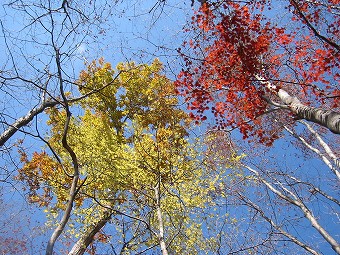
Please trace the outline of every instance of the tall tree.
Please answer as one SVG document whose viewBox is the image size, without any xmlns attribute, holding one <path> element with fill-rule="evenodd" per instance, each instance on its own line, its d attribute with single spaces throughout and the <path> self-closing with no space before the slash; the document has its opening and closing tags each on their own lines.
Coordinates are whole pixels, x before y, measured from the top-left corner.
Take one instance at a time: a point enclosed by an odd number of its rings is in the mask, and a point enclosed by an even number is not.
<svg viewBox="0 0 340 255">
<path fill-rule="evenodd" d="M 79 71 L 87 57 L 90 50 L 92 56 L 98 53 L 97 42 L 103 42 L 102 37 L 105 33 L 105 23 L 112 17 L 116 17 L 112 13 L 119 1 L 92 1 L 80 4 L 73 1 L 57 1 L 43 0 L 38 2 L 34 1 L 7 1 L 1 4 L 1 46 L 6 55 L 2 58 L 0 75 L 1 83 L 1 115 L 0 152 L 3 159 L 1 166 L 1 184 L 9 183 L 14 187 L 12 178 L 16 172 L 19 157 L 11 153 L 13 148 L 21 145 L 23 137 L 29 137 L 26 141 L 36 147 L 38 142 L 45 142 L 42 135 L 46 130 L 42 120 L 47 116 L 41 114 L 47 109 L 55 106 L 64 107 L 66 112 L 63 133 L 63 143 L 73 161 L 73 173 L 70 168 L 69 173 L 74 179 L 73 187 L 76 187 L 79 180 L 79 172 L 77 160 L 72 147 L 68 144 L 69 121 L 71 121 L 71 104 L 84 98 L 91 94 L 101 92 L 98 90 L 88 91 L 80 96 L 75 81 Z M 68 217 L 69 209 L 65 217 L 51 239 L 50 251 Z M 164 1 L 154 1 L 150 7 L 151 14 L 157 9 L 163 10 Z M 71 194 L 68 200 L 70 210 L 74 198 Z M 129 1 L 127 5 L 135 7 L 136 2 Z M 111 22 L 110 29 L 114 30 Z M 112 48 L 113 43 L 108 43 Z M 65 91 L 72 92 L 64 94 Z M 26 148 L 31 146 L 26 144 Z"/>
<path fill-rule="evenodd" d="M 63 1 L 59 2 L 47 0 L 37 1 L 12 1 L 2 2 L 0 29 L 1 29 L 1 46 L 5 54 L 2 60 L 0 76 L 1 82 L 1 122 L 0 139 L 1 155 L 5 160 L 1 162 L 1 180 L 5 183 L 14 184 L 13 177 L 17 169 L 18 157 L 11 154 L 13 148 L 22 144 L 22 138 L 29 137 L 27 146 L 35 139 L 34 143 L 41 142 L 40 134 L 45 132 L 45 127 L 40 126 L 38 115 L 48 108 L 58 105 L 64 107 L 67 113 L 66 119 L 70 120 L 71 113 L 69 106 L 72 101 L 80 100 L 81 98 L 65 94 L 65 90 L 76 91 L 75 80 L 75 73 L 78 73 L 77 65 L 82 65 L 84 53 L 84 44 L 93 41 L 102 27 L 102 21 L 109 12 L 108 6 L 100 4 L 76 4 L 70 1 Z M 74 164 L 73 181 L 73 187 L 77 187 L 78 177 L 77 160 L 67 140 L 68 125 L 65 121 L 63 144 L 73 158 Z M 62 223 L 61 228 L 56 231 L 51 239 L 50 243 L 51 249 L 62 228 Z M 69 210 L 72 206 L 72 196 L 70 196 Z M 15 136 L 19 131 L 25 135 Z M 17 143 L 16 138 L 20 138 Z"/>
<path fill-rule="evenodd" d="M 227 253 L 241 254 L 245 251 L 268 254 L 275 252 L 286 254 L 320 254 L 331 253 L 331 248 L 338 254 L 339 241 L 337 235 L 337 216 L 339 208 L 338 180 L 334 171 L 337 167 L 337 161 L 333 161 L 334 153 L 324 136 L 318 133 L 316 129 L 304 121 L 307 130 L 296 130 L 289 128 L 289 132 L 284 141 L 279 142 L 279 149 L 275 148 L 266 151 L 258 145 L 246 150 L 246 146 L 240 147 L 239 141 L 236 147 L 226 131 L 209 131 L 210 139 L 206 142 L 213 155 L 222 154 L 227 155 L 241 149 L 249 154 L 241 160 L 243 168 L 239 171 L 224 169 L 229 177 L 215 192 L 226 194 L 226 203 L 231 220 L 235 218 L 235 223 L 224 225 L 225 232 L 234 234 L 220 237 L 223 244 L 220 249 Z M 320 163 L 317 159 L 322 160 L 324 164 Z M 292 148 L 294 143 L 298 148 Z M 214 162 L 220 165 L 224 162 Z M 237 224 L 237 230 L 233 229 Z"/>
<path fill-rule="evenodd" d="M 151 249 L 160 250 L 161 254 L 186 253 L 195 254 L 199 250 L 213 249 L 204 243 L 208 240 L 204 237 L 199 219 L 206 217 L 202 212 L 211 210 L 214 205 L 211 195 L 222 178 L 221 171 L 209 171 L 194 145 L 190 145 L 188 135 L 190 120 L 189 116 L 179 108 L 173 85 L 161 72 L 162 65 L 157 60 L 151 65 L 121 64 L 117 66 L 119 78 L 115 79 L 116 73 L 109 64 L 99 59 L 99 66 L 94 62 L 89 65 L 88 70 L 82 72 L 78 84 L 82 94 L 105 87 L 100 93 L 92 94 L 78 104 L 73 104 L 72 107 L 80 107 L 84 113 L 71 119 L 68 130 L 68 141 L 77 158 L 79 169 L 79 182 L 74 190 L 71 176 L 75 165 L 63 143 L 66 110 L 54 108 L 48 112 L 51 131 L 47 142 L 53 153 L 35 152 L 31 160 L 24 156 L 25 165 L 20 172 L 20 178 L 28 183 L 31 193 L 30 200 L 48 208 L 51 215 L 68 209 L 69 199 L 68 193 L 73 194 L 75 205 L 73 212 L 74 218 L 67 216 L 71 225 L 67 230 L 79 237 L 69 254 L 83 254 L 92 242 L 99 239 L 102 228 L 110 229 L 108 225 L 112 225 L 117 230 L 112 233 L 118 238 L 113 245 L 115 252 L 125 254 Z M 105 85 L 113 82 L 112 86 Z"/>
<path fill-rule="evenodd" d="M 71 250 L 69 254 L 97 253 L 118 253 L 122 254 L 142 252 L 170 254 L 187 253 L 242 254 L 246 252 L 260 254 L 284 253 L 289 254 L 328 254 L 325 242 L 337 249 L 337 233 L 332 227 L 337 225 L 338 203 L 339 153 L 336 136 L 313 124 L 301 121 L 301 117 L 322 124 L 337 132 L 329 123 L 337 125 L 337 121 L 323 120 L 323 116 L 333 115 L 337 119 L 338 82 L 338 52 L 327 50 L 337 47 L 338 29 L 330 23 L 338 21 L 336 1 L 205 1 L 187 1 L 181 4 L 202 5 L 202 13 L 197 13 L 192 24 L 199 33 L 189 44 L 194 53 L 181 50 L 190 67 L 182 73 L 184 88 L 178 85 L 178 90 L 188 96 L 191 110 L 198 110 L 191 116 L 199 120 L 211 117 L 202 113 L 212 106 L 220 129 L 239 127 L 245 137 L 253 135 L 263 144 L 272 145 L 274 140 L 286 136 L 271 148 L 274 152 L 270 154 L 257 143 L 252 143 L 253 148 L 246 150 L 241 141 L 231 140 L 228 132 L 209 130 L 205 145 L 197 149 L 180 130 L 188 130 L 185 125 L 153 126 L 157 123 L 169 123 L 178 112 L 173 112 L 172 102 L 165 97 L 166 107 L 162 107 L 163 96 L 150 96 L 170 89 L 172 85 L 158 91 L 148 91 L 150 80 L 141 78 L 150 67 L 146 65 L 121 65 L 115 73 L 109 65 L 102 62 L 97 66 L 93 62 L 77 83 L 79 60 L 83 61 L 85 47 L 97 52 L 91 42 L 107 32 L 102 29 L 107 17 L 112 19 L 110 1 L 91 1 L 83 5 L 72 1 L 16 1 L 2 7 L 7 12 L 2 18 L 2 45 L 8 54 L 2 65 L 2 109 L 1 122 L 4 133 L 0 136 L 1 152 L 5 162 L 1 167 L 1 184 L 10 182 L 19 157 L 7 153 L 12 149 L 14 139 L 6 140 L 16 134 L 34 137 L 31 150 L 37 151 L 31 159 L 30 150 L 19 142 L 14 145 L 22 148 L 22 160 L 27 163 L 20 173 L 20 178 L 28 184 L 30 201 L 47 209 L 51 227 L 57 227 L 48 249 L 49 253 L 60 248 L 62 241 L 69 245 L 60 249 Z M 146 26 L 139 15 L 133 27 L 134 38 L 143 38 L 148 45 L 153 44 L 157 50 L 147 51 L 143 58 L 166 53 L 165 61 L 171 62 L 164 40 L 168 40 L 171 27 L 166 23 L 166 36 L 160 36 L 159 30 L 154 34 L 137 31 L 136 25 Z M 122 2 L 140 11 L 138 7 L 146 8 L 153 22 L 164 21 L 157 15 L 170 6 L 169 1 L 136 1 Z M 110 50 L 118 56 L 116 47 L 120 47 L 125 59 L 130 57 L 129 39 L 101 40 Z M 242 149 L 248 156 L 241 156 L 243 167 L 227 168 Z M 23 30 L 17 29 L 7 17 L 19 18 Z M 46 115 L 36 116 L 47 109 L 50 126 L 43 125 Z M 287 156 L 293 143 L 298 150 L 293 150 L 300 158 Z M 332 110 L 333 112 L 311 110 L 305 106 Z M 46 153 L 42 152 L 37 141 L 44 142 Z M 58 227 L 56 218 L 65 215 Z M 155 34 L 162 44 L 153 43 Z M 121 33 L 114 33 L 113 37 L 120 38 Z M 325 166 L 314 160 L 319 157 Z M 184 174 L 176 169 L 189 170 Z M 118 176 L 118 168 L 125 172 Z M 59 233 L 57 246 L 53 247 Z M 206 155 L 198 155 L 198 150 Z"/>
<path fill-rule="evenodd" d="M 178 93 L 185 97 L 193 119 L 200 121 L 210 118 L 218 120 L 213 129 L 222 130 L 214 146 L 221 143 L 223 148 L 228 148 L 230 141 L 228 137 L 231 131 L 238 128 L 243 136 L 254 143 L 246 152 L 249 156 L 244 158 L 244 167 L 245 175 L 256 181 L 259 186 L 254 187 L 251 181 L 241 178 L 239 182 L 251 187 L 240 191 L 231 186 L 225 186 L 225 191 L 238 209 L 246 206 L 257 224 L 248 227 L 255 232 L 262 218 L 269 226 L 266 233 L 256 246 L 248 245 L 249 249 L 266 253 L 265 249 L 269 244 L 283 252 L 289 245 L 281 246 L 272 239 L 286 239 L 302 248 L 298 253 L 303 252 L 321 254 L 324 249 L 317 245 L 315 241 L 326 242 L 338 255 L 339 251 L 339 241 L 332 227 L 338 212 L 339 155 L 338 151 L 339 131 L 339 31 L 336 24 L 339 24 L 338 1 L 206 1 L 195 14 L 187 30 L 194 36 L 179 50 L 186 64 L 177 80 Z M 307 240 L 301 237 L 306 230 L 312 231 L 313 227 L 317 232 L 314 240 Z M 307 162 L 295 156 L 306 157 L 310 160 L 320 159 L 324 164 L 319 163 L 303 168 Z M 247 248 L 234 244 L 231 251 L 241 252 Z M 289 153 L 283 149 L 286 144 L 297 154 L 289 157 Z M 279 138 L 286 138 L 267 150 L 260 145 L 271 146 Z M 294 228 L 294 224 L 306 224 L 311 227 L 304 229 Z M 255 188 L 258 197 L 251 196 Z M 274 151 L 271 155 L 268 150 Z"/>
<path fill-rule="evenodd" d="M 338 111 L 339 99 L 339 32 L 337 26 L 340 19 L 337 10 L 337 1 L 255 1 L 242 3 L 238 1 L 206 1 L 193 18 L 190 30 L 197 31 L 197 37 L 185 43 L 185 47 L 190 51 L 181 50 L 186 66 L 179 76 L 177 84 L 179 92 L 187 98 L 189 109 L 196 113 L 192 115 L 198 120 L 205 119 L 204 113 L 209 109 L 220 123 L 216 124 L 221 128 L 230 127 L 238 127 L 245 138 L 251 135 L 257 136 L 260 142 L 270 144 L 278 137 L 277 126 L 272 117 L 283 116 L 291 123 L 296 119 L 303 119 L 314 122 L 326 127 L 334 133 L 340 134 L 340 115 Z M 281 9 L 286 10 L 285 17 L 279 17 Z M 280 6 L 278 10 L 275 6 Z"/>
</svg>

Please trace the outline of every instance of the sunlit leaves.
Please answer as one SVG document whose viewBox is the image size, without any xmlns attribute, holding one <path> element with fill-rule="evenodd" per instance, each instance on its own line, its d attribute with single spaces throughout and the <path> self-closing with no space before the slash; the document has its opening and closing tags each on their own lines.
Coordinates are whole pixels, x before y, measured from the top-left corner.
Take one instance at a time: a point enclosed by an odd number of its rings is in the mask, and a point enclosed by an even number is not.
<svg viewBox="0 0 340 255">
<path fill-rule="evenodd" d="M 169 242 L 169 250 L 174 252 L 195 254 L 197 250 L 212 248 L 205 245 L 203 232 L 199 218 L 205 210 L 211 210 L 207 205 L 216 206 L 212 198 L 223 177 L 223 168 L 214 168 L 208 162 L 213 155 L 203 154 L 204 146 L 200 143 L 191 139 L 188 134 L 192 118 L 178 106 L 178 99 L 172 82 L 162 74 L 162 64 L 156 59 L 151 65 L 130 63 L 122 63 L 117 66 L 117 70 L 113 70 L 111 65 L 101 59 L 97 62 L 93 62 L 80 75 L 78 83 L 80 93 L 87 96 L 82 100 L 71 105 L 80 115 L 72 117 L 68 133 L 68 141 L 78 158 L 81 178 L 78 187 L 73 216 L 70 222 L 68 233 L 78 238 L 93 226 L 93 222 L 107 216 L 109 211 L 113 216 L 112 223 L 116 221 L 115 230 L 125 238 L 125 221 L 117 216 L 122 212 L 135 218 L 135 222 L 128 219 L 129 231 L 136 231 L 134 241 L 129 250 L 138 250 L 144 245 L 153 246 L 158 244 L 157 232 L 159 222 L 155 211 L 159 206 L 163 213 L 165 240 Z M 62 109 L 54 108 L 48 111 L 50 130 L 47 140 L 54 153 L 35 152 L 30 160 L 24 153 L 21 158 L 24 166 L 20 171 L 19 178 L 27 183 L 29 187 L 31 201 L 47 207 L 51 224 L 57 215 L 59 210 L 63 210 L 71 180 L 72 161 L 61 144 L 65 120 L 65 113 Z M 222 160 L 238 161 L 235 152 Z M 160 204 L 156 202 L 155 191 L 158 184 Z M 100 240 L 108 240 L 106 236 Z M 143 219 L 143 223 L 136 219 Z"/>
<path fill-rule="evenodd" d="M 179 51 L 183 58 L 186 66 L 179 75 L 176 83 L 178 92 L 186 98 L 191 117 L 197 121 L 204 120 L 209 112 L 213 114 L 217 122 L 216 127 L 221 129 L 238 127 L 244 138 L 255 136 L 260 143 L 271 145 L 278 135 L 274 130 L 277 126 L 267 114 L 273 108 L 268 102 L 276 102 L 280 100 L 276 94 L 277 90 L 270 89 L 254 77 L 259 74 L 276 86 L 276 89 L 283 88 L 300 98 L 303 103 L 316 107 L 338 107 L 339 103 L 339 66 L 339 33 L 334 32 L 339 23 L 339 16 L 335 10 L 334 4 L 330 2 L 322 4 L 316 1 L 288 1 L 284 2 L 268 1 L 220 1 L 207 1 L 192 18 L 192 25 L 187 30 L 195 33 L 195 40 L 191 39 Z M 281 13 L 271 11 L 278 3 L 282 11 L 291 11 L 286 14 L 290 18 L 288 26 L 285 19 L 280 18 Z M 274 117 L 285 119 L 289 125 L 292 121 L 292 116 L 286 111 L 281 111 Z M 278 20 L 282 21 L 281 25 Z"/>
</svg>

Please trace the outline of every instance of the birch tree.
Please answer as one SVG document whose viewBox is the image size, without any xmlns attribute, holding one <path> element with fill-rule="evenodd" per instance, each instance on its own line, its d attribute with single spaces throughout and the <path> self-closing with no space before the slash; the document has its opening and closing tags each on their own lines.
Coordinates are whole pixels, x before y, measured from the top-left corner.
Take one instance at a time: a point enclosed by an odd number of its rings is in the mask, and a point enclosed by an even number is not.
<svg viewBox="0 0 340 255">
<path fill-rule="evenodd" d="M 201 6 L 187 30 L 192 32 L 196 37 L 184 42 L 183 46 L 179 51 L 184 61 L 184 68 L 177 78 L 178 92 L 187 98 L 188 107 L 192 112 L 192 117 L 198 121 L 206 119 L 210 111 L 217 121 L 216 128 L 238 128 L 245 138 L 253 136 L 261 143 L 270 145 L 279 135 L 280 128 L 276 128 L 273 119 L 284 116 L 288 125 L 298 119 L 303 119 L 322 125 L 335 134 L 339 134 L 339 58 L 339 33 L 336 25 L 339 21 L 338 8 L 332 1 L 256 1 L 240 3 L 236 1 L 208 1 Z M 280 18 L 284 14 L 286 18 Z"/>
<path fill-rule="evenodd" d="M 267 244 L 285 253 L 285 248 L 293 244 L 303 248 L 297 252 L 320 254 L 327 248 L 318 246 L 317 241 L 327 244 L 335 253 L 339 253 L 339 241 L 332 228 L 333 224 L 338 225 L 337 215 L 339 211 L 338 204 L 339 162 L 338 158 L 339 110 L 339 32 L 337 26 L 339 19 L 337 1 L 206 1 L 198 10 L 187 28 L 189 39 L 185 41 L 179 51 L 183 59 L 183 68 L 176 83 L 179 94 L 185 97 L 192 118 L 198 122 L 205 121 L 212 123 L 209 132 L 222 132 L 221 141 L 224 136 L 231 137 L 232 131 L 237 129 L 251 145 L 242 145 L 239 141 L 239 148 L 249 155 L 243 166 L 246 174 L 250 179 L 239 178 L 239 190 L 227 184 L 224 190 L 228 193 L 236 208 L 248 207 L 250 215 L 260 223 L 261 219 L 268 224 L 266 234 L 258 235 L 262 239 L 256 247 L 250 244 L 230 246 L 231 252 L 241 252 L 248 247 L 252 251 L 266 253 Z M 313 241 L 302 238 L 304 232 L 315 228 L 316 232 Z M 272 239 L 280 240 L 287 238 L 290 243 L 283 247 Z M 296 151 L 295 155 L 283 150 L 283 143 Z M 294 224 L 301 226 L 306 223 L 306 229 L 294 228 Z M 231 138 L 224 141 L 225 145 L 235 140 Z M 253 189 L 257 191 L 258 197 L 252 197 Z M 314 162 L 315 166 L 307 164 L 310 159 Z M 255 233 L 257 227 L 248 225 Z M 256 184 L 252 183 L 251 179 L 256 180 Z"/>
</svg>

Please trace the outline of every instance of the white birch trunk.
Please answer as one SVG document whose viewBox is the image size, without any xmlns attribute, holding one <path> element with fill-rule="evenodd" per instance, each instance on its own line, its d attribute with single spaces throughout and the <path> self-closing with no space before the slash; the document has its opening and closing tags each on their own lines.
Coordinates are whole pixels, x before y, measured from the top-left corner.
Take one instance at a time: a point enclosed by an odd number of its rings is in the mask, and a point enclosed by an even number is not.
<svg viewBox="0 0 340 255">
<path fill-rule="evenodd" d="M 337 177 L 339 181 L 340 179 L 340 172 L 336 169 L 338 168 L 334 167 L 330 160 L 318 149 L 313 146 L 309 143 L 302 137 L 297 134 L 286 126 L 283 126 L 288 133 L 295 137 L 302 142 L 302 144 L 306 146 L 306 148 L 307 148 L 317 154 L 330 169 Z M 309 129 L 309 130 L 314 132 L 313 134 L 316 136 L 317 140 L 324 148 L 328 156 L 332 158 L 335 163 L 337 163 L 338 159 L 337 158 L 330 148 L 323 140 L 306 122 L 302 122 L 302 124 L 306 125 Z"/>
<path fill-rule="evenodd" d="M 259 75 L 255 75 L 256 79 L 265 86 L 272 91 L 276 93 L 286 108 L 296 115 L 297 118 L 302 119 L 316 123 L 323 126 L 327 128 L 332 132 L 336 134 L 340 134 L 340 113 L 331 110 L 327 110 L 320 108 L 316 108 L 305 105 L 296 97 L 292 96 L 286 91 L 282 89 L 277 90 L 276 86 L 273 85 L 268 81 Z"/>
<path fill-rule="evenodd" d="M 297 98 L 289 95 L 285 90 L 281 89 L 278 91 L 278 95 L 282 102 L 289 107 L 289 108 L 298 118 L 307 120 L 321 125 L 327 128 L 334 133 L 340 134 L 340 113 L 331 110 L 327 110 L 320 108 L 315 108 L 307 106 L 301 103 Z"/>
<path fill-rule="evenodd" d="M 158 235 L 159 243 L 162 253 L 162 255 L 168 255 L 168 253 L 165 241 L 164 240 L 164 227 L 163 223 L 161 207 L 160 200 L 160 194 L 159 190 L 160 186 L 160 183 L 158 183 L 154 188 L 155 192 L 156 202 L 157 211 L 157 215 L 159 227 L 159 231 Z"/>
</svg>

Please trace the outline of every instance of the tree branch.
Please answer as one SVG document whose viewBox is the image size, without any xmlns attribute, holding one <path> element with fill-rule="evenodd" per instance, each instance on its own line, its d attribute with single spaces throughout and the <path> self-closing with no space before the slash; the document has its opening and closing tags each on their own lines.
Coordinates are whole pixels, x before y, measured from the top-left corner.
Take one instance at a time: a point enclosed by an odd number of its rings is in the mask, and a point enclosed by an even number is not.
<svg viewBox="0 0 340 255">
<path fill-rule="evenodd" d="M 291 96 L 288 92 L 283 89 L 277 89 L 275 85 L 273 85 L 266 79 L 259 75 L 255 75 L 256 79 L 262 84 L 275 93 L 288 108 L 291 112 L 295 114 L 299 119 L 304 119 L 318 124 L 327 128 L 332 132 L 336 134 L 340 134 L 340 113 L 330 110 L 326 110 L 322 108 L 316 108 L 304 105 L 300 101 L 297 97 Z"/>
<path fill-rule="evenodd" d="M 310 150 L 317 154 L 330 169 L 337 177 L 340 181 L 340 172 L 334 167 L 330 161 L 320 150 L 316 148 L 306 141 L 307 140 L 297 134 L 292 130 L 287 127 L 288 126 L 283 125 L 283 126 L 288 133 L 289 133 L 297 139 L 301 141 L 303 145 L 304 145 Z M 318 134 L 318 138 L 317 138 L 320 143 L 321 140 L 325 144 L 319 135 Z M 307 123 L 303 122 L 300 123 L 302 123 L 308 127 L 311 128 Z M 327 144 L 327 147 L 330 149 Z M 335 156 L 334 153 L 333 155 Z"/>
<path fill-rule="evenodd" d="M 316 30 L 306 17 L 302 12 L 300 8 L 295 0 L 291 0 L 292 4 L 300 17 L 312 31 L 314 34 L 316 36 L 323 41 L 335 48 L 340 52 L 340 46 L 334 42 L 322 35 Z"/>
<path fill-rule="evenodd" d="M 5 130 L 0 136 L 0 147 L 4 145 L 19 129 L 27 125 L 32 121 L 34 117 L 41 113 L 47 108 L 60 104 L 61 103 L 55 100 L 47 100 L 38 106 L 29 111 L 26 115 L 18 119 Z"/>
<path fill-rule="evenodd" d="M 270 190 L 279 197 L 284 200 L 295 206 L 299 207 L 305 216 L 309 221 L 311 224 L 320 234 L 331 246 L 333 250 L 340 254 L 340 246 L 337 242 L 319 223 L 310 210 L 306 207 L 304 203 L 298 199 L 290 197 L 284 194 L 273 186 L 263 178 L 261 178 L 258 172 L 254 169 L 246 165 L 242 165 L 251 172 L 257 177 L 259 181 L 266 185 L 269 189 Z"/>
<path fill-rule="evenodd" d="M 248 198 L 247 198 L 240 193 L 238 191 L 237 194 L 240 198 L 243 201 L 261 215 L 262 218 L 264 219 L 274 228 L 281 234 L 285 236 L 291 240 L 293 242 L 307 251 L 314 255 L 320 255 L 320 253 L 319 253 L 306 244 L 300 241 L 295 237 L 280 227 L 271 219 L 265 214 L 263 210 L 261 210 L 259 206 L 255 204 Z"/>
</svg>

